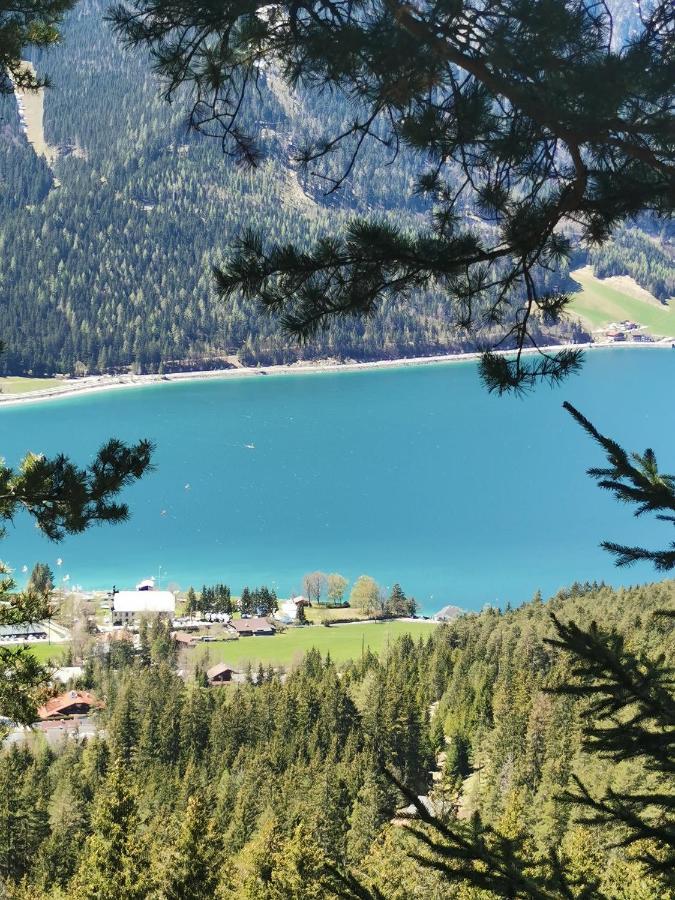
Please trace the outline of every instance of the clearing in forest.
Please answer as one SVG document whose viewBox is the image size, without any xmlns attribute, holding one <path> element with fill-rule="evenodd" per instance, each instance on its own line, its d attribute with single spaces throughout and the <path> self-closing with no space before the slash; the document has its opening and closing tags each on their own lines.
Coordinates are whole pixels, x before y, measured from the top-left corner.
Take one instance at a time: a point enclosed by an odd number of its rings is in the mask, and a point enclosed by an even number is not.
<svg viewBox="0 0 675 900">
<path fill-rule="evenodd" d="M 44 133 L 44 89 L 33 92 L 26 92 L 16 87 L 15 92 L 23 130 L 26 135 L 28 141 L 32 146 L 36 154 L 44 157 L 51 168 L 58 155 L 56 150 L 47 143 Z M 31 62 L 23 61 L 23 63 L 35 75 L 35 70 Z"/>
<path fill-rule="evenodd" d="M 675 336 L 675 313 L 670 306 L 662 304 L 645 291 L 636 296 L 637 291 L 629 293 L 594 276 L 588 266 L 570 273 L 572 278 L 581 286 L 582 290 L 573 296 L 570 311 L 578 316 L 593 329 L 599 329 L 605 327 L 611 323 L 629 320 L 646 326 L 647 331 L 654 336 Z"/>
</svg>

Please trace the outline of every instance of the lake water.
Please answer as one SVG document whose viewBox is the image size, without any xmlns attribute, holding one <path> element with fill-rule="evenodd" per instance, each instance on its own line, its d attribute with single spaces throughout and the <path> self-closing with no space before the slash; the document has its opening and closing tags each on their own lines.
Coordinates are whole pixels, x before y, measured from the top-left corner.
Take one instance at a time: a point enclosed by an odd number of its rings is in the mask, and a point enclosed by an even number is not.
<svg viewBox="0 0 675 900">
<path fill-rule="evenodd" d="M 642 582 L 656 577 L 648 565 L 620 571 L 598 546 L 601 538 L 664 547 L 673 537 L 667 524 L 638 520 L 592 483 L 584 469 L 602 463 L 602 455 L 560 406 L 568 398 L 602 430 L 633 450 L 653 446 L 665 472 L 674 468 L 675 422 L 669 402 L 675 378 L 675 353 L 667 349 L 617 349 L 589 352 L 583 372 L 556 390 L 544 386 L 525 399 L 491 397 L 480 385 L 473 362 L 392 369 L 172 383 L 0 409 L 1 453 L 13 465 L 25 451 L 66 452 L 83 463 L 107 437 L 150 438 L 157 444 L 156 471 L 125 492 L 133 514 L 126 525 L 99 527 L 56 545 L 43 538 L 23 515 L 10 527 L 0 552 L 22 581 L 21 570 L 39 560 L 51 563 L 59 581 L 91 587 L 127 587 L 152 574 L 180 588 L 223 580 L 237 592 L 245 585 L 272 584 L 282 596 L 300 589 L 305 571 L 340 571 L 351 580 L 366 572 L 388 587 L 397 581 L 430 613 L 449 603 L 476 610 L 486 603 L 520 603 L 540 588 L 545 596 L 576 580 L 603 579 L 614 584 Z"/>
</svg>

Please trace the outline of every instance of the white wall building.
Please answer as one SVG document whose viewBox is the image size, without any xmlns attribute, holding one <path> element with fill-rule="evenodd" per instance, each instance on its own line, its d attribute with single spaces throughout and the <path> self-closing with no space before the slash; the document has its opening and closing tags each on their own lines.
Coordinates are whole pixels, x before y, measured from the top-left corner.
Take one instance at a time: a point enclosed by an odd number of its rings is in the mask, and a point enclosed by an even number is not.
<svg viewBox="0 0 675 900">
<path fill-rule="evenodd" d="M 153 590 L 136 590 L 134 591 L 119 591 L 114 594 L 113 601 L 113 621 L 127 623 L 138 616 L 147 615 L 165 614 L 173 618 L 175 614 L 176 603 L 174 594 L 169 591 Z"/>
</svg>

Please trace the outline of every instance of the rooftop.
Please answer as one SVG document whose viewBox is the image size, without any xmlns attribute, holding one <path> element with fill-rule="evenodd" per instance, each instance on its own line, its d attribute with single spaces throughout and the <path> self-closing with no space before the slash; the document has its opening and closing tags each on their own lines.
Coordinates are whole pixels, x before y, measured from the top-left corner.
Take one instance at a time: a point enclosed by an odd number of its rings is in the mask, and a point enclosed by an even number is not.
<svg viewBox="0 0 675 900">
<path fill-rule="evenodd" d="M 120 591 L 115 594 L 113 600 L 113 611 L 118 612 L 132 613 L 137 612 L 161 612 L 174 613 L 176 604 L 174 595 L 169 591 L 137 590 L 135 591 Z"/>
<path fill-rule="evenodd" d="M 48 701 L 38 709 L 38 714 L 41 719 L 44 719 L 63 714 L 67 714 L 68 709 L 76 705 L 85 705 L 89 707 L 100 708 L 104 705 L 101 701 L 97 700 L 95 696 L 89 692 L 85 691 L 76 691 L 68 691 Z"/>
</svg>

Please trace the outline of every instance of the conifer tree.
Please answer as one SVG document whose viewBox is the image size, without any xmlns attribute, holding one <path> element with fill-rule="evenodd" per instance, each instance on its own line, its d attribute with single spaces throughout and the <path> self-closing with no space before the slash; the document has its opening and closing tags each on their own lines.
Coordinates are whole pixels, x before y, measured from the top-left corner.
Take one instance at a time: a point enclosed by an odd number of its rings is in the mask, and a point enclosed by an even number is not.
<svg viewBox="0 0 675 900">
<path fill-rule="evenodd" d="M 170 100 L 186 85 L 192 90 L 191 124 L 219 137 L 225 150 L 254 167 L 261 157 L 254 129 L 246 126 L 247 97 L 269 84 L 267 72 L 284 79 L 287 87 L 333 92 L 348 100 L 351 115 L 340 132 L 313 135 L 295 160 L 306 173 L 319 173 L 330 194 L 345 186 L 372 142 L 390 148 L 393 158 L 404 148 L 419 162 L 415 192 L 426 200 L 427 224 L 416 231 L 401 228 L 384 219 L 355 218 L 343 233 L 321 236 L 309 250 L 281 242 L 270 245 L 252 228 L 241 235 L 227 264 L 215 273 L 220 294 L 231 301 L 240 295 L 258 299 L 293 334 L 307 339 L 335 318 L 372 315 L 387 298 L 415 295 L 432 285 L 444 291 L 459 323 L 469 329 L 483 322 L 504 323 L 499 345 L 517 347 L 514 359 L 487 353 L 480 371 L 491 390 L 523 389 L 541 379 L 557 380 L 580 367 L 580 353 L 573 349 L 527 359 L 521 350 L 537 344 L 532 332 L 536 320 L 559 320 L 570 300 L 564 289 L 541 290 L 546 271 L 557 268 L 572 254 L 571 224 L 586 247 L 605 241 L 618 224 L 644 212 L 669 215 L 674 205 L 675 152 L 672 144 L 673 10 L 669 0 L 658 0 L 642 11 L 640 25 L 628 39 L 616 33 L 610 6 L 574 0 L 501 0 L 487 4 L 418 2 L 413 8 L 397 0 L 281 2 L 271 15 L 263 0 L 252 5 L 235 3 L 218 10 L 183 0 L 127 0 L 114 7 L 111 18 L 127 42 L 150 50 Z"/>
<path fill-rule="evenodd" d="M 218 871 L 213 858 L 216 838 L 209 825 L 209 811 L 203 799 L 194 793 L 188 799 L 186 808 L 176 818 L 173 824 L 175 836 L 171 845 L 166 852 L 162 853 L 159 860 L 161 870 L 158 878 L 160 895 L 166 900 L 210 900 L 214 894 L 218 879 Z"/>
<path fill-rule="evenodd" d="M 104 788 L 96 803 L 92 818 L 92 831 L 87 839 L 79 867 L 69 887 L 68 896 L 74 900 L 119 900 L 122 896 L 128 900 L 140 900 L 148 895 L 149 889 L 147 870 L 147 861 L 142 838 L 138 830 L 137 798 L 129 784 L 122 761 L 116 761 L 112 766 Z"/>
</svg>

